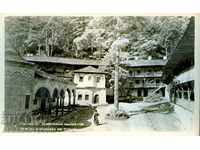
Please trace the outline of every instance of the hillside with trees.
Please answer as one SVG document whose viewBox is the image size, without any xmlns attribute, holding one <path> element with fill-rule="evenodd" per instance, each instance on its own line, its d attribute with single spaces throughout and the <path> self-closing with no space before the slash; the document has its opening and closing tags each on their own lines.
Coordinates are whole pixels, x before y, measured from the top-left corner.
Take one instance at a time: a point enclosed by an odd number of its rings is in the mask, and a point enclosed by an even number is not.
<svg viewBox="0 0 200 150">
<path fill-rule="evenodd" d="M 180 38 L 183 34 L 188 23 L 190 17 L 168 17 L 164 16 L 160 17 L 149 17 L 117 16 L 95 17 L 78 17 L 74 16 L 68 17 L 60 17 L 56 16 L 52 17 L 44 16 L 40 17 L 36 16 L 32 17 L 23 17 L 5 17 L 5 34 L 6 48 L 11 48 L 17 51 L 21 55 L 29 54 L 38 55 L 55 56 L 79 58 L 101 59 L 110 57 L 112 44 L 119 38 L 125 38 L 129 40 L 129 44 L 123 52 L 127 52 L 130 58 L 136 56 L 145 60 L 149 55 L 153 58 L 161 58 L 171 49 L 175 48 Z"/>
</svg>

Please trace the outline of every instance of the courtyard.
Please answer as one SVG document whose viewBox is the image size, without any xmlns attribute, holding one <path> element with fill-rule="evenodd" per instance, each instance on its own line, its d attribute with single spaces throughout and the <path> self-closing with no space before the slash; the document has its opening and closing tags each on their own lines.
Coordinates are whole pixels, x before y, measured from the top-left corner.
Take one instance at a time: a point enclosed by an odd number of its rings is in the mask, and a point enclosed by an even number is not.
<svg viewBox="0 0 200 150">
<path fill-rule="evenodd" d="M 177 105 L 174 106 L 174 111 L 170 113 L 165 114 L 163 113 L 152 112 L 146 113 L 140 113 L 141 108 L 149 104 L 143 103 L 145 102 L 142 102 L 138 103 L 120 103 L 119 105 L 120 109 L 126 109 L 126 111 L 130 113 L 133 111 L 138 111 L 139 113 L 134 115 L 130 115 L 130 116 L 131 117 L 126 120 L 114 120 L 104 119 L 107 117 L 105 117 L 107 112 L 114 107 L 112 104 L 103 106 L 96 107 L 99 113 L 100 114 L 99 119 L 102 124 L 102 125 L 97 126 L 92 123 L 92 125 L 88 127 L 80 129 L 70 129 L 70 131 L 75 132 L 75 131 L 84 132 L 94 132 L 98 133 L 103 132 L 108 132 L 112 131 L 117 132 L 136 133 L 141 134 L 162 133 L 183 134 L 192 135 L 192 113 Z M 92 122 L 92 118 L 87 121 Z"/>
</svg>

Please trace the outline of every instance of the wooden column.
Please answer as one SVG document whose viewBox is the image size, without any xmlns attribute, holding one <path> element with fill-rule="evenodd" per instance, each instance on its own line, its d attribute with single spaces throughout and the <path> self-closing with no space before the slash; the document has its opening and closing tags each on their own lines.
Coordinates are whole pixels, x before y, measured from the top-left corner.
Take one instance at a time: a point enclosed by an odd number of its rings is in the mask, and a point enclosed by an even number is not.
<svg viewBox="0 0 200 150">
<path fill-rule="evenodd" d="M 188 93 L 188 101 L 190 101 L 191 91 L 188 87 L 187 95 Z"/>
<path fill-rule="evenodd" d="M 181 99 L 184 100 L 184 89 L 182 87 L 181 92 Z"/>
<path fill-rule="evenodd" d="M 195 69 L 194 78 L 195 79 L 194 88 L 195 99 L 194 104 L 194 115 L 193 119 L 194 127 L 194 134 L 196 135 L 200 135 L 200 80 L 199 76 L 200 64 L 200 58 L 199 60 L 200 52 L 200 14 L 199 16 L 195 16 L 195 53 L 194 51 L 195 57 L 194 56 L 195 60 L 195 64 L 194 69 Z"/>
<path fill-rule="evenodd" d="M 58 116 L 58 112 L 59 102 L 59 97 L 56 97 L 56 116 Z"/>
</svg>

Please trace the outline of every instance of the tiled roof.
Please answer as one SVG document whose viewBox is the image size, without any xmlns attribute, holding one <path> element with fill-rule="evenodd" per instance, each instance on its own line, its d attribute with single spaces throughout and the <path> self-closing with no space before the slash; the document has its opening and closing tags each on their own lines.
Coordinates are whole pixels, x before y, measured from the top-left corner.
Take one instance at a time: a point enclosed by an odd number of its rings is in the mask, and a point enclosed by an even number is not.
<svg viewBox="0 0 200 150">
<path fill-rule="evenodd" d="M 153 66 L 164 66 L 165 65 L 167 61 L 162 59 L 157 59 L 153 60 L 128 60 L 121 63 L 123 65 L 125 65 L 131 67 L 138 67 Z"/>
<path fill-rule="evenodd" d="M 54 75 L 46 73 L 46 72 L 40 70 L 36 70 L 36 74 L 44 78 L 57 81 L 62 82 L 74 84 L 76 84 L 72 82 L 70 78 L 67 79 L 62 77 L 58 77 Z"/>
<path fill-rule="evenodd" d="M 25 56 L 24 59 L 31 62 L 42 62 L 55 63 L 59 64 L 74 65 L 89 65 L 94 66 L 105 65 L 104 63 L 98 60 L 81 59 L 70 58 L 58 57 L 40 56 Z"/>
<path fill-rule="evenodd" d="M 103 74 L 106 72 L 104 72 L 99 69 L 97 69 L 91 66 L 89 66 L 87 67 L 73 71 L 76 73 L 99 73 Z"/>
</svg>

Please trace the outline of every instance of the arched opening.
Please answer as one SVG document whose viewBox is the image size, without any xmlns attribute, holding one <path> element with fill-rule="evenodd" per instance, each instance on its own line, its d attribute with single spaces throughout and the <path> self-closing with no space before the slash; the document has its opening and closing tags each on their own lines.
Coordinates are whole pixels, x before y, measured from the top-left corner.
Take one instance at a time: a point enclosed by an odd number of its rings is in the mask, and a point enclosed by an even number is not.
<svg viewBox="0 0 200 150">
<path fill-rule="evenodd" d="M 65 93 L 64 106 L 71 105 L 71 94 L 69 89 L 67 89 L 67 91 Z"/>
<path fill-rule="evenodd" d="M 73 99 L 73 105 L 75 105 L 75 101 L 76 95 L 74 88 L 72 91 Z"/>
<path fill-rule="evenodd" d="M 98 104 L 99 102 L 99 95 L 97 93 L 94 97 L 93 102 L 93 104 Z"/>
<path fill-rule="evenodd" d="M 50 98 L 50 93 L 48 89 L 44 87 L 42 87 L 38 89 L 35 95 L 35 99 L 40 101 L 40 108 L 41 112 L 46 112 L 48 110 L 49 106 L 48 105 Z"/>
</svg>

